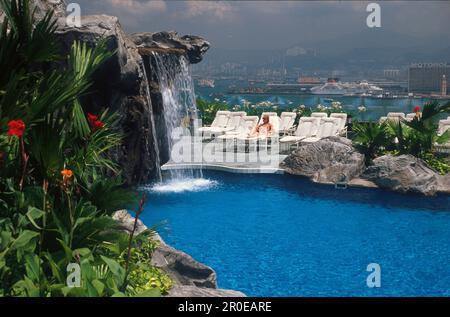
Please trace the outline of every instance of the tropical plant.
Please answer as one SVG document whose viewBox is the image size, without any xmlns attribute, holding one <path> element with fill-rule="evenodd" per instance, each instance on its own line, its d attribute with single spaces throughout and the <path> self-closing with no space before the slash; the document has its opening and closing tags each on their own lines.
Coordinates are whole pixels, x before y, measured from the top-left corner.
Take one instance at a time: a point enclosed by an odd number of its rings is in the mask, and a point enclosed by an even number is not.
<svg viewBox="0 0 450 317">
<path fill-rule="evenodd" d="M 217 111 L 224 110 L 228 110 L 228 106 L 226 103 L 218 101 L 212 101 L 212 102 L 199 98 L 198 98 L 196 103 L 200 114 L 200 118 L 202 119 L 202 124 L 205 125 L 210 125 L 213 121 L 215 117 Z"/>
<path fill-rule="evenodd" d="M 437 122 L 439 117 L 442 113 L 450 112 L 450 103 L 441 105 L 437 102 L 431 102 L 424 106 L 422 115 L 420 117 L 416 117 L 411 121 L 402 120 L 398 122 L 388 121 L 387 125 L 389 134 L 392 140 L 395 140 L 395 144 L 390 145 L 393 147 L 401 154 L 410 154 L 424 159 L 427 155 L 432 153 L 436 144 L 441 144 L 447 142 L 450 138 L 450 131 L 447 131 L 441 135 L 438 134 L 438 126 Z"/>
<path fill-rule="evenodd" d="M 0 7 L 6 13 L 0 29 L 0 127 L 0 296 L 116 296 L 137 294 L 127 291 L 128 279 L 120 257 L 112 258 L 103 252 L 105 244 L 114 243 L 122 239 L 129 239 L 129 235 L 118 230 L 117 223 L 110 215 L 115 211 L 136 203 L 136 195 L 123 187 L 118 166 L 108 155 L 109 151 L 120 144 L 121 136 L 117 128 L 117 116 L 106 111 L 99 115 L 85 114 L 79 99 L 83 95 L 88 94 L 92 75 L 100 65 L 114 54 L 106 49 L 106 41 L 99 41 L 95 48 L 88 48 L 86 44 L 78 42 L 73 43 L 69 56 L 60 56 L 55 34 L 55 23 L 51 13 L 47 13 L 43 19 L 37 21 L 28 0 L 0 0 Z M 66 269 L 71 263 L 81 266 L 81 287 L 71 288 L 66 285 Z M 157 295 L 158 288 L 144 293 L 139 295 Z M 67 67 L 58 66 L 61 59 L 68 59 Z"/>
<path fill-rule="evenodd" d="M 365 155 L 366 165 L 370 164 L 374 158 L 385 150 L 387 145 L 389 142 L 389 138 L 387 132 L 387 128 L 385 124 L 379 124 L 372 122 L 367 123 L 355 123 L 353 126 L 353 131 L 355 132 L 355 136 L 353 140 L 354 145 L 361 153 Z"/>
</svg>

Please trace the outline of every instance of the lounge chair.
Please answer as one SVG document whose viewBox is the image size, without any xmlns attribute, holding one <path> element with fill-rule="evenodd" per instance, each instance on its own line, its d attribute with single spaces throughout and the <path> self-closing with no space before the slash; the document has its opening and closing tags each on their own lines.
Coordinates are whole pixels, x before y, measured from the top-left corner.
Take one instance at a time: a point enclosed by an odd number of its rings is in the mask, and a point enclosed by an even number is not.
<svg viewBox="0 0 450 317">
<path fill-rule="evenodd" d="M 404 113 L 396 112 L 391 112 L 387 114 L 387 118 L 388 120 L 398 122 L 402 120 L 405 120 L 406 117 Z"/>
<path fill-rule="evenodd" d="M 448 119 L 446 120 L 440 120 L 439 122 L 438 135 L 442 135 L 443 134 L 448 130 L 450 129 L 450 120 Z M 450 152 L 450 141 L 447 142 L 442 144 L 435 143 L 435 147 L 438 152 L 446 152 L 446 153 Z"/>
<path fill-rule="evenodd" d="M 246 148 L 248 143 L 250 149 L 250 143 L 254 142 L 255 149 L 259 142 L 265 142 L 265 146 L 267 147 L 269 138 L 278 137 L 280 124 L 280 119 L 277 114 L 278 113 L 272 112 L 263 112 L 260 120 L 258 125 L 263 124 L 263 117 L 268 114 L 269 118 L 269 121 L 272 125 L 272 130 L 268 136 L 264 135 L 258 135 L 252 136 L 248 133 L 243 135 L 242 134 L 237 136 L 237 141 Z M 238 149 L 239 151 L 239 146 Z"/>
<path fill-rule="evenodd" d="M 280 122 L 279 133 L 285 135 L 289 134 L 292 132 L 293 134 L 295 128 L 294 125 L 297 114 L 294 112 L 282 112 L 280 118 Z"/>
<path fill-rule="evenodd" d="M 243 137 L 248 135 L 254 130 L 258 123 L 258 119 L 260 119 L 256 116 L 243 116 L 240 121 L 240 123 L 238 127 L 233 131 L 229 131 L 224 134 L 217 137 L 218 140 L 235 139 L 238 137 L 243 136 Z"/>
<path fill-rule="evenodd" d="M 202 127 L 197 130 L 201 133 L 210 132 L 213 130 L 217 128 L 225 128 L 228 123 L 231 111 L 217 111 L 216 115 L 210 127 Z"/>
<path fill-rule="evenodd" d="M 405 120 L 408 121 L 413 121 L 416 116 L 416 114 L 414 113 L 410 113 L 406 114 Z"/>
<path fill-rule="evenodd" d="M 380 117 L 379 122 L 380 124 L 386 122 L 387 120 L 395 122 L 398 122 L 406 119 L 406 117 L 404 113 L 391 112 L 384 116 Z"/>
<path fill-rule="evenodd" d="M 294 144 L 297 144 L 304 139 L 310 137 L 315 136 L 317 132 L 319 127 L 320 119 L 313 117 L 302 117 L 299 119 L 299 123 L 294 135 L 290 136 L 286 136 L 280 139 L 281 145 L 290 146 Z"/>
<path fill-rule="evenodd" d="M 339 135 L 346 136 L 347 136 L 347 126 L 346 128 L 347 120 L 347 114 L 345 113 L 331 113 L 330 116 L 330 118 L 336 118 L 340 120 L 339 123 L 338 127 L 339 131 Z"/>
<path fill-rule="evenodd" d="M 448 119 L 444 120 L 440 120 L 439 123 L 438 131 L 438 135 L 441 135 L 449 128 L 450 124 L 450 120 Z"/>
<path fill-rule="evenodd" d="M 215 145 L 217 150 L 232 149 L 234 150 L 234 147 L 236 139 L 241 136 L 244 137 L 249 135 L 254 129 L 257 126 L 259 118 L 256 116 L 245 116 L 241 118 L 239 126 L 233 131 L 225 132 L 225 134 L 220 135 L 215 139 L 216 145 Z"/>
<path fill-rule="evenodd" d="M 231 112 L 229 115 L 229 119 L 227 123 L 224 127 L 215 127 L 209 130 L 210 133 L 214 135 L 220 135 L 225 133 L 228 132 L 236 130 L 237 128 L 240 124 L 240 122 L 245 115 L 246 117 L 246 112 L 240 111 L 242 112 Z"/>
<path fill-rule="evenodd" d="M 316 136 L 306 138 L 306 139 L 301 140 L 302 143 L 313 143 L 325 138 L 338 135 L 339 131 L 340 118 L 321 118 L 319 129 Z"/>
<path fill-rule="evenodd" d="M 261 115 L 260 119 L 259 124 L 262 124 L 263 122 L 263 118 L 266 114 L 267 115 L 270 117 L 268 118 L 273 117 L 278 117 L 278 114 L 275 112 L 263 112 Z"/>
<path fill-rule="evenodd" d="M 315 112 L 311 113 L 310 117 L 317 118 L 327 118 L 328 116 L 328 114 L 324 112 Z"/>
</svg>

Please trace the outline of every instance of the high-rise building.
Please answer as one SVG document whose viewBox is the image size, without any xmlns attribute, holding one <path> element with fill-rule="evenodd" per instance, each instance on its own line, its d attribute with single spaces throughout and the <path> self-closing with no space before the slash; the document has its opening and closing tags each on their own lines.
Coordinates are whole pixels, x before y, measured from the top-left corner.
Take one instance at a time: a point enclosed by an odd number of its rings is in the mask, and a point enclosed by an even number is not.
<svg viewBox="0 0 450 317">
<path fill-rule="evenodd" d="M 409 66 L 408 79 L 408 88 L 409 92 L 424 93 L 442 93 L 442 80 L 443 76 L 448 77 L 450 76 L 450 64 L 444 63 L 416 63 Z M 446 91 L 448 91 L 448 87 L 449 83 L 446 81 Z"/>
<path fill-rule="evenodd" d="M 447 83 L 446 76 L 445 73 L 442 77 L 441 84 L 441 94 L 442 96 L 446 96 L 447 94 Z"/>
<path fill-rule="evenodd" d="M 400 76 L 400 70 L 398 69 L 385 69 L 383 70 L 384 78 L 391 79 L 398 79 Z"/>
</svg>

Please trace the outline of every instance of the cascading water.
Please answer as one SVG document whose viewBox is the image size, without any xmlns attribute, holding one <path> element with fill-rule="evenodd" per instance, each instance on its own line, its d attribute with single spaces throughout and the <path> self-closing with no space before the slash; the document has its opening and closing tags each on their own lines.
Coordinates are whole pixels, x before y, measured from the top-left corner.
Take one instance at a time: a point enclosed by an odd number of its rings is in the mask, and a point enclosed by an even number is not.
<svg viewBox="0 0 450 317">
<path fill-rule="evenodd" d="M 151 97 L 150 92 L 148 85 L 148 79 L 146 70 L 144 65 L 144 67 L 142 67 L 145 78 L 147 82 L 147 85 L 145 85 L 145 90 L 146 94 L 147 104 L 150 109 L 149 110 L 149 116 L 150 124 L 152 131 L 153 141 L 155 152 L 155 160 L 156 176 L 158 180 L 158 181 L 162 181 L 161 165 L 160 158 L 160 153 L 157 138 L 156 127 L 154 118 L 153 114 Z"/>
<path fill-rule="evenodd" d="M 190 129 L 192 125 L 192 120 L 197 118 L 197 110 L 193 80 L 190 73 L 189 64 L 185 57 L 171 54 L 161 54 L 153 52 L 154 69 L 151 71 L 156 75 L 162 100 L 166 142 L 170 154 L 175 142 L 173 136 L 176 129 L 181 129 L 190 135 Z M 200 170 L 190 168 L 181 170 L 169 170 L 170 181 L 180 181 L 203 177 L 202 176 L 201 168 Z"/>
</svg>

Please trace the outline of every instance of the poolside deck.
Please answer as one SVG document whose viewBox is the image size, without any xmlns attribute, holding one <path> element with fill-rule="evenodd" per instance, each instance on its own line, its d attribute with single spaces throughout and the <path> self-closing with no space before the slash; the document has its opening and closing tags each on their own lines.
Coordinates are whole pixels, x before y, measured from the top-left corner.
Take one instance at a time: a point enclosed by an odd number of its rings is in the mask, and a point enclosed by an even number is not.
<svg viewBox="0 0 450 317">
<path fill-rule="evenodd" d="M 232 162 L 218 161 L 210 162 L 202 161 L 204 162 L 185 163 L 181 163 L 170 161 L 165 164 L 161 167 L 161 170 L 192 169 L 204 169 L 224 171 L 239 173 L 256 174 L 260 173 L 267 174 L 274 173 L 279 174 L 283 174 L 284 170 L 279 167 L 279 163 L 281 163 L 288 155 L 278 155 L 276 162 L 273 158 L 270 163 L 263 164 L 260 162 L 253 162 L 250 156 L 247 153 L 244 158 L 238 161 Z"/>
</svg>

